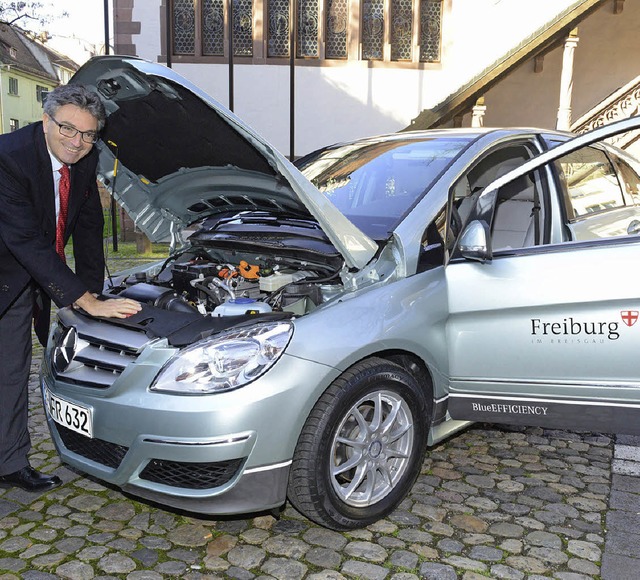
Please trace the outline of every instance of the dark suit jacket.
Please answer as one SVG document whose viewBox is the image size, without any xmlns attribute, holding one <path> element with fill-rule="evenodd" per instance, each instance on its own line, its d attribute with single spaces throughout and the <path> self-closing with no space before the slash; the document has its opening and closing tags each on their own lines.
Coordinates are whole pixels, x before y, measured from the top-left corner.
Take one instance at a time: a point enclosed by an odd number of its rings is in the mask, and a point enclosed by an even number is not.
<svg viewBox="0 0 640 580">
<path fill-rule="evenodd" d="M 48 331 L 50 299 L 59 307 L 71 304 L 88 290 L 92 292 L 102 292 L 104 278 L 103 217 L 96 181 L 97 150 L 93 149 L 90 153 L 70 168 L 71 184 L 65 242 L 72 236 L 75 261 L 75 274 L 64 264 L 55 251 L 56 224 L 54 187 L 51 161 L 47 149 L 41 121 L 0 137 L 0 317 L 5 312 L 25 287 L 33 280 L 43 291 L 44 297 L 42 314 L 36 324 L 36 331 L 41 342 L 46 341 Z"/>
</svg>

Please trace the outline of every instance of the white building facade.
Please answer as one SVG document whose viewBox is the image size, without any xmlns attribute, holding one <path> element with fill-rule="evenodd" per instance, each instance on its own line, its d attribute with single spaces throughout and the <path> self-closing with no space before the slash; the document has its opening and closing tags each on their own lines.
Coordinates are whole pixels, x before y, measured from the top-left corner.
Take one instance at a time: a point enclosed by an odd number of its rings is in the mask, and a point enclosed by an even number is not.
<svg viewBox="0 0 640 580">
<path fill-rule="evenodd" d="M 520 125 L 571 128 L 579 117 L 584 125 L 604 100 L 640 76 L 640 8 L 638 0 L 497 0 L 263 0 L 223 0 L 114 0 L 115 53 L 136 55 L 154 61 L 166 63 L 227 106 L 281 150 L 298 157 L 329 143 L 413 127 L 481 124 L 511 126 Z"/>
</svg>

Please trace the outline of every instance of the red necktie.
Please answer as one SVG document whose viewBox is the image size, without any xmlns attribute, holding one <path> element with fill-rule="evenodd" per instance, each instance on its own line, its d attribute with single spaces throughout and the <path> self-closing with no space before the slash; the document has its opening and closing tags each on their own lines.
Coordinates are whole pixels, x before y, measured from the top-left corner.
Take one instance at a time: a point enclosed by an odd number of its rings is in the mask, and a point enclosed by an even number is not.
<svg viewBox="0 0 640 580">
<path fill-rule="evenodd" d="M 56 250 L 64 263 L 66 261 L 64 250 L 64 235 L 67 216 L 68 204 L 70 188 L 70 173 L 68 165 L 63 164 L 59 171 L 60 171 L 61 177 L 59 183 L 59 209 L 56 233 Z"/>
</svg>

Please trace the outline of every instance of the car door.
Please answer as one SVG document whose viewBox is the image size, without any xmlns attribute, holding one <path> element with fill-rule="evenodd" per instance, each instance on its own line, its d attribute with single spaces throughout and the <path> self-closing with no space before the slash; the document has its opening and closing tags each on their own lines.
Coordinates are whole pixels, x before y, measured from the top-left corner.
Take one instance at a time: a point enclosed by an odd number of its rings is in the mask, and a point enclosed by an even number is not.
<svg viewBox="0 0 640 580">
<path fill-rule="evenodd" d="M 446 337 L 449 354 L 449 414 L 456 419 L 640 434 L 640 366 L 636 360 L 640 347 L 640 269 L 637 264 L 640 248 L 637 224 L 640 210 L 626 185 L 640 179 L 629 165 L 620 171 L 620 159 L 614 150 L 592 143 L 597 138 L 607 136 L 621 126 L 602 129 L 559 146 L 490 185 L 482 193 L 445 271 L 449 308 Z M 523 236 L 516 246 L 504 242 L 502 230 L 519 220 L 508 212 L 497 229 L 502 202 L 517 202 L 518 196 L 531 199 L 531 195 L 503 192 L 524 176 L 538 188 L 540 231 L 545 232 L 535 243 Z M 640 124 L 637 118 L 620 124 L 624 129 L 637 128 Z M 486 236 L 486 244 L 467 243 L 483 239 L 473 233 Z"/>
</svg>

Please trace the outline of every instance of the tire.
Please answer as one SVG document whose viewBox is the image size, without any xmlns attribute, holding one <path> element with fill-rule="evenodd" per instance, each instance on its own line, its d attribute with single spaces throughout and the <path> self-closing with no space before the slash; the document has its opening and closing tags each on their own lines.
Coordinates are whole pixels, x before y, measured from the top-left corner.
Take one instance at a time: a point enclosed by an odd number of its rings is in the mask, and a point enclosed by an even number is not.
<svg viewBox="0 0 640 580">
<path fill-rule="evenodd" d="M 431 405 L 427 395 L 411 374 L 398 365 L 375 357 L 356 364 L 337 379 L 322 395 L 311 412 L 303 428 L 295 450 L 288 483 L 288 497 L 293 506 L 312 521 L 335 530 L 348 530 L 367 526 L 392 512 L 407 495 L 420 471 L 425 452 Z"/>
</svg>

